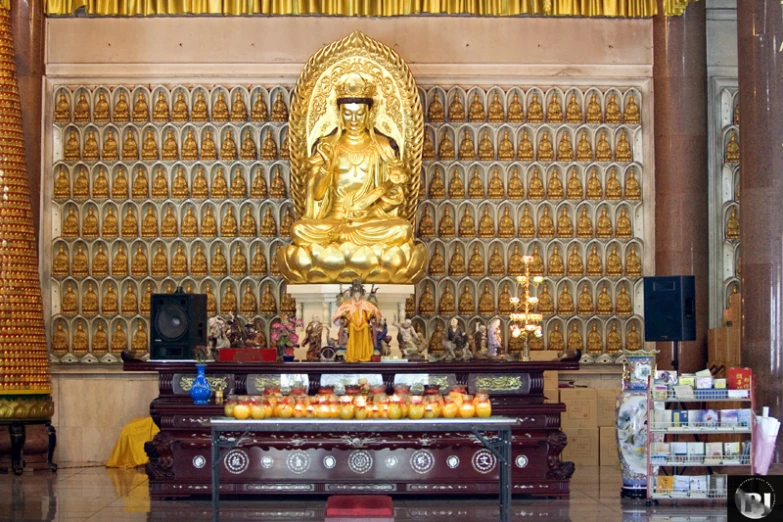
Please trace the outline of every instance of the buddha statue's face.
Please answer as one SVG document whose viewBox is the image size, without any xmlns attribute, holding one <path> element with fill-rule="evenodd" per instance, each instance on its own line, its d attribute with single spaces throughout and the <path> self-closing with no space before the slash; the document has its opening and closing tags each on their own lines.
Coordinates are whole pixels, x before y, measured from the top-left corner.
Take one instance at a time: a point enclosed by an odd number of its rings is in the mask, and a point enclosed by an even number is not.
<svg viewBox="0 0 783 522">
<path fill-rule="evenodd" d="M 367 126 L 369 112 L 369 108 L 367 104 L 359 103 L 347 103 L 339 106 L 340 117 L 343 127 L 348 134 L 359 134 L 366 130 Z"/>
</svg>

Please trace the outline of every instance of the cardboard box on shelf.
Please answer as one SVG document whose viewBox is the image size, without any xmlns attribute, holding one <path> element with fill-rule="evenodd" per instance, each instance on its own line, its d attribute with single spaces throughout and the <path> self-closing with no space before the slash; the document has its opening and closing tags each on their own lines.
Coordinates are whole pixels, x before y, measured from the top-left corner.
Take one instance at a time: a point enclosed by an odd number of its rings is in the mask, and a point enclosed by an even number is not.
<svg viewBox="0 0 783 522">
<path fill-rule="evenodd" d="M 621 392 L 621 388 L 596 388 L 597 398 L 597 423 L 598 427 L 614 427 L 616 419 L 616 401 Z"/>
<path fill-rule="evenodd" d="M 559 403 L 559 391 L 556 389 L 544 389 L 544 403 L 548 404 L 555 403 Z"/>
<path fill-rule="evenodd" d="M 597 428 L 597 395 L 595 389 L 585 388 L 573 388 L 567 389 L 560 389 L 560 401 L 566 405 L 566 411 L 561 414 L 561 426 L 564 428 Z"/>
<path fill-rule="evenodd" d="M 531 350 L 530 353 L 530 361 L 551 361 L 558 360 L 558 352 L 554 350 Z"/>
<path fill-rule="evenodd" d="M 612 466 L 619 467 L 619 458 L 616 437 L 616 428 L 613 426 L 609 427 L 599 427 L 599 460 L 601 466 Z"/>
<path fill-rule="evenodd" d="M 595 466 L 599 465 L 599 428 L 573 428 L 563 430 L 567 437 L 567 443 L 560 458 L 564 461 L 570 461 L 577 465 L 586 465 Z"/>
<path fill-rule="evenodd" d="M 559 376 L 558 371 L 543 371 L 544 383 L 544 390 L 557 390 L 559 383 Z"/>
<path fill-rule="evenodd" d="M 709 365 L 724 366 L 727 368 L 741 365 L 740 347 L 741 335 L 740 329 L 736 328 L 722 327 L 708 330 L 708 361 Z"/>
</svg>

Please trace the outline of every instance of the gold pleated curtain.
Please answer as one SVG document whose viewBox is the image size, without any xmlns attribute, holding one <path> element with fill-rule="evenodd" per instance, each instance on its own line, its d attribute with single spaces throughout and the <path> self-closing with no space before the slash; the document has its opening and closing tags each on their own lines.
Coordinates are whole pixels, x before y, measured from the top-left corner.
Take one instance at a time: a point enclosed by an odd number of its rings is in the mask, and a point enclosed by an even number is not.
<svg viewBox="0 0 783 522">
<path fill-rule="evenodd" d="M 45 0 L 46 15 L 70 16 L 83 6 L 87 14 L 96 16 L 215 15 L 235 16 L 248 15 L 313 15 L 385 17 L 427 14 L 434 15 L 513 16 L 522 15 L 602 17 L 650 17 L 657 14 L 657 0 L 652 0 Z M 699 0 L 663 0 L 665 15 L 681 15 L 688 4 Z"/>
</svg>

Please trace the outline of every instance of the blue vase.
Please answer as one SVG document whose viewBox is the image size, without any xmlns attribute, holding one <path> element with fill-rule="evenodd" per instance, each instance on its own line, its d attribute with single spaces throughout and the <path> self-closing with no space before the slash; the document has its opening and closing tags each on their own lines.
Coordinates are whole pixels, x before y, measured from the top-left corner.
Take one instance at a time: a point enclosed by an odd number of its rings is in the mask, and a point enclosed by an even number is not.
<svg viewBox="0 0 783 522">
<path fill-rule="evenodd" d="M 205 375 L 206 364 L 196 364 L 197 374 L 189 393 L 191 397 L 196 405 L 203 405 L 207 404 L 212 392 L 208 381 Z"/>
</svg>

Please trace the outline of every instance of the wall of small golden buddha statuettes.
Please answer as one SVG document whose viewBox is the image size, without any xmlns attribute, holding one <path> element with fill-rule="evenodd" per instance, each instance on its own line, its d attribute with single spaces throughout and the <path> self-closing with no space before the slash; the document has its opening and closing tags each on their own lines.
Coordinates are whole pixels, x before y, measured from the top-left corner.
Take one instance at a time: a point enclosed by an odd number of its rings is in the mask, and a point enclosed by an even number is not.
<svg viewBox="0 0 783 522">
<path fill-rule="evenodd" d="M 721 141 L 723 145 L 722 154 L 721 181 L 722 185 L 720 207 L 722 214 L 720 236 L 723 240 L 723 271 L 720 283 L 720 291 L 719 302 L 725 303 L 720 309 L 728 307 L 728 298 L 731 293 L 739 291 L 739 287 L 741 274 L 739 204 L 740 200 L 740 164 L 739 131 L 740 114 L 738 89 L 723 89 L 720 95 L 722 109 L 721 113 L 720 130 Z"/>
<path fill-rule="evenodd" d="M 503 325 L 504 340 L 510 353 L 522 350 L 522 342 L 508 336 L 508 315 L 514 310 L 508 299 L 517 294 L 515 277 L 523 274 L 522 256 L 532 256 L 531 274 L 545 277 L 538 290 L 539 310 L 544 315 L 543 338 L 531 341 L 532 350 L 578 348 L 596 357 L 642 347 L 643 329 L 641 294 L 644 240 L 642 189 L 643 170 L 642 99 L 638 89 L 594 88 L 454 88 L 447 90 L 435 87 L 421 91 L 425 107 L 424 181 L 418 218 L 418 236 L 429 245 L 428 276 L 418 284 L 415 298 L 408 300 L 408 313 L 430 341 L 430 350 L 438 350 L 449 319 L 457 315 L 468 332 L 498 317 Z"/>
<path fill-rule="evenodd" d="M 50 263 L 51 287 L 51 353 L 61 361 L 114 362 L 122 349 L 131 347 L 144 354 L 149 346 L 149 294 L 173 291 L 179 285 L 187 292 L 207 293 L 209 313 L 237 313 L 246 318 L 257 318 L 266 330 L 278 313 L 295 313 L 295 302 L 286 292 L 273 261 L 277 246 L 285 243 L 294 214 L 288 192 L 288 88 L 173 86 L 58 87 L 54 93 L 54 152 L 50 201 L 52 236 Z"/>
</svg>

